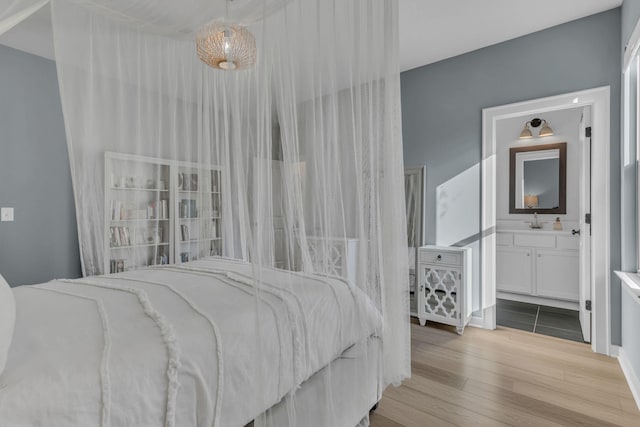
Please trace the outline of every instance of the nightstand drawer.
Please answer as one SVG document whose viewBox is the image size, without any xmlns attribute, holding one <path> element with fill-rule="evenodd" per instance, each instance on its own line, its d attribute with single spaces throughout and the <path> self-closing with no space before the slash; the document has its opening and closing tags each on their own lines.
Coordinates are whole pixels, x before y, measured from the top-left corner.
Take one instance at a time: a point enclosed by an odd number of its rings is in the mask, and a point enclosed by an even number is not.
<svg viewBox="0 0 640 427">
<path fill-rule="evenodd" d="M 460 266 L 461 264 L 461 257 L 460 253 L 455 253 L 443 251 L 426 251 L 422 250 L 424 251 L 420 251 L 420 262 L 425 262 L 434 264 L 438 264 Z"/>
<path fill-rule="evenodd" d="M 472 281 L 471 272 L 471 248 L 444 247 L 438 246 L 423 246 L 418 249 L 418 273 L 419 277 L 417 293 L 418 316 L 420 324 L 424 326 L 427 320 L 455 326 L 458 333 L 462 334 L 471 317 L 473 304 L 473 294 L 471 290 Z"/>
</svg>

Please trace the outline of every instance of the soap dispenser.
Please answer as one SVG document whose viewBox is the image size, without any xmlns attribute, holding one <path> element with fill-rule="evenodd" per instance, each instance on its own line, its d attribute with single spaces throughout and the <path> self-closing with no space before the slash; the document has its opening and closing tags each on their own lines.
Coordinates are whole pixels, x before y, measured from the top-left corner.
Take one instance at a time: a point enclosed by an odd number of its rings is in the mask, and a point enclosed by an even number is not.
<svg viewBox="0 0 640 427">
<path fill-rule="evenodd" d="M 559 217 L 558 216 L 553 224 L 553 230 L 557 231 L 561 231 L 563 229 L 562 224 Z"/>
</svg>

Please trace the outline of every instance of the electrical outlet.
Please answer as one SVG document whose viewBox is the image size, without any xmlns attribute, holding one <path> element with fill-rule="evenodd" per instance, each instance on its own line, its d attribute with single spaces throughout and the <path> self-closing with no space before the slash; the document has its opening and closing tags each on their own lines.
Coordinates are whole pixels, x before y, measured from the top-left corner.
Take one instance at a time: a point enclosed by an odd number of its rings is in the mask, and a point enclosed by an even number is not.
<svg viewBox="0 0 640 427">
<path fill-rule="evenodd" d="M 9 222 L 14 221 L 14 208 L 6 207 L 2 207 L 4 208 L 0 208 L 0 221 L 5 222 Z"/>
</svg>

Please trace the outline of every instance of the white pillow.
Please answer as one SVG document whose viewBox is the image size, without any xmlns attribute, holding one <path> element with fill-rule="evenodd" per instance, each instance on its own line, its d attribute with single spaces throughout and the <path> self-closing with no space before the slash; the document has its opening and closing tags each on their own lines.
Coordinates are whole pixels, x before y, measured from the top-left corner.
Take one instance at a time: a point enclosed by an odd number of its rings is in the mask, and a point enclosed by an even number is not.
<svg viewBox="0 0 640 427">
<path fill-rule="evenodd" d="M 15 300 L 13 292 L 4 278 L 0 274 L 0 374 L 2 373 L 6 365 L 9 349 L 13 336 L 15 323 L 16 311 Z"/>
</svg>

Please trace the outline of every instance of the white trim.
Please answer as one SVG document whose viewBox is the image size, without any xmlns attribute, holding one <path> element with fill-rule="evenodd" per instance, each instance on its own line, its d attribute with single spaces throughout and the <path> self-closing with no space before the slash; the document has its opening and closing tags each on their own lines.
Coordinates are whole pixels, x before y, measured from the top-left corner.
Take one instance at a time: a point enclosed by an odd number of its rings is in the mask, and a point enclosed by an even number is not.
<svg viewBox="0 0 640 427">
<path fill-rule="evenodd" d="M 618 353 L 618 361 L 626 380 L 630 388 L 635 401 L 640 410 L 640 379 L 630 363 L 628 357 L 625 352 L 623 347 L 617 347 Z"/>
<path fill-rule="evenodd" d="M 616 358 L 618 358 L 620 353 L 621 347 L 617 345 L 613 345 L 613 343 L 610 347 L 610 356 Z"/>
<path fill-rule="evenodd" d="M 482 316 L 472 316 L 468 324 L 470 326 L 479 328 L 492 330 L 496 329 L 496 324 L 495 305 L 482 310 Z"/>
<path fill-rule="evenodd" d="M 623 66 L 622 70 L 624 74 L 627 72 L 632 60 L 636 55 L 640 47 L 640 20 L 638 20 L 632 33 L 625 47 Z"/>
<path fill-rule="evenodd" d="M 640 274 L 636 273 L 630 273 L 626 272 L 616 271 L 615 274 L 621 279 L 622 287 L 628 294 L 636 304 L 640 304 Z"/>
<path fill-rule="evenodd" d="M 592 123 L 593 159 L 591 199 L 599 202 L 592 204 L 592 248 L 591 257 L 593 272 L 591 279 L 591 294 L 593 305 L 592 349 L 600 354 L 610 354 L 610 226 L 610 87 L 606 86 L 593 89 L 495 107 L 483 109 L 482 160 L 482 255 L 483 262 L 481 276 L 482 284 L 481 307 L 490 307 L 495 305 L 496 293 L 496 268 L 495 264 L 496 244 L 495 240 L 496 228 L 496 172 L 495 168 L 496 138 L 496 127 L 499 120 L 570 108 L 592 106 Z"/>
</svg>

